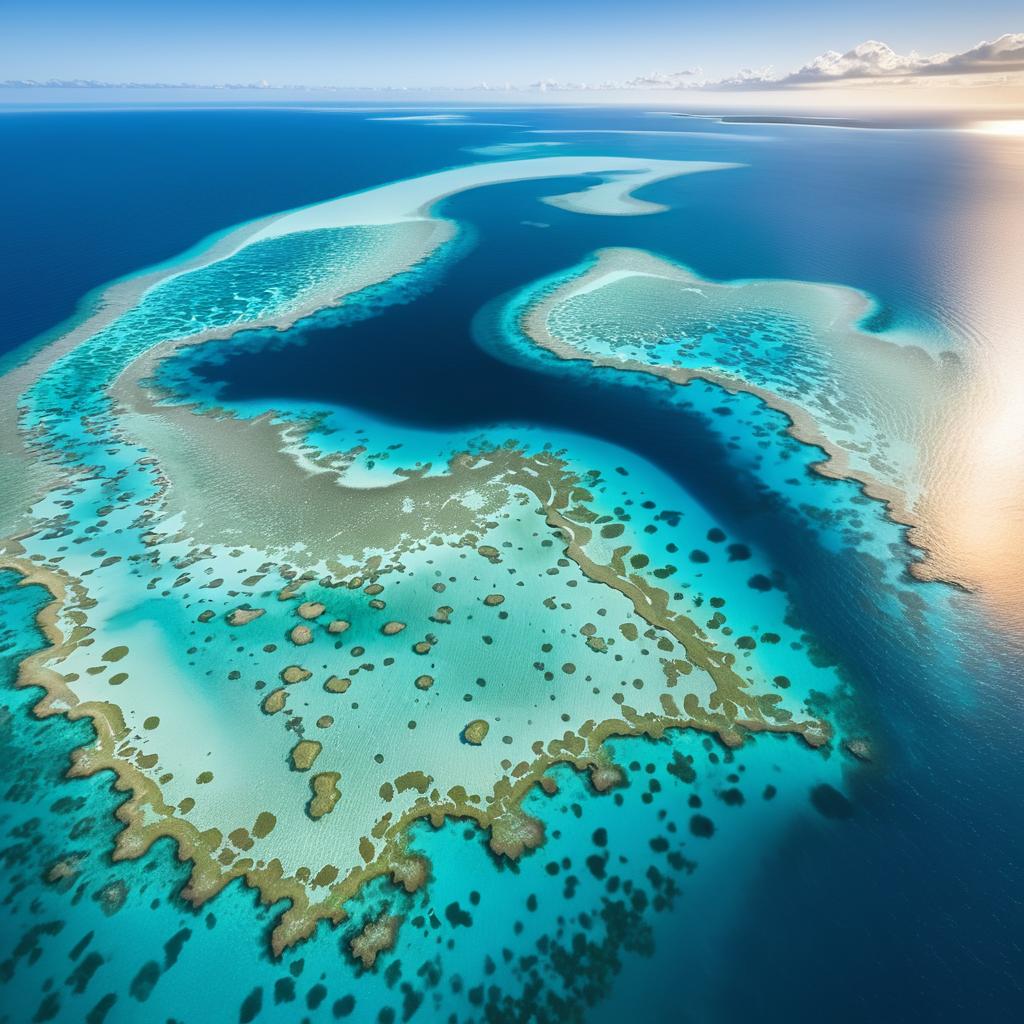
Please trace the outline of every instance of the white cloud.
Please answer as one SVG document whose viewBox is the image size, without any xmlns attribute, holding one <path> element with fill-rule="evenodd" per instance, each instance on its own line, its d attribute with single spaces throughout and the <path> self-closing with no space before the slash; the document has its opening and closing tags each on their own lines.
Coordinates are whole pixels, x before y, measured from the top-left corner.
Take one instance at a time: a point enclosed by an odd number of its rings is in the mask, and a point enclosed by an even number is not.
<svg viewBox="0 0 1024 1024">
<path fill-rule="evenodd" d="M 587 82 L 571 82 L 554 79 L 544 79 L 529 84 L 528 89 L 543 92 L 613 91 L 632 90 L 670 90 L 690 87 L 694 84 L 700 85 L 703 81 L 701 70 L 697 68 L 671 72 L 657 72 L 627 80 Z"/>
<path fill-rule="evenodd" d="M 948 59 L 949 55 L 942 54 L 931 57 L 921 57 L 913 51 L 906 55 L 898 54 L 884 43 L 869 39 L 843 54 L 836 51 L 827 51 L 799 69 L 779 79 L 777 85 L 790 85 L 816 83 L 855 78 L 874 78 L 913 74 L 928 65 Z"/>
<path fill-rule="evenodd" d="M 841 80 L 899 78 L 941 76 L 998 72 L 1024 71 L 1024 33 L 1005 34 L 992 42 L 983 42 L 959 54 L 940 53 L 929 56 L 922 56 L 913 51 L 905 55 L 898 53 L 884 43 L 869 39 L 843 54 L 829 50 L 797 70 L 778 79 L 763 79 L 761 83 L 778 87 L 824 83 Z"/>
<path fill-rule="evenodd" d="M 937 74 L 947 74 L 1020 71 L 1024 69 L 1024 33 L 1007 33 L 992 42 L 982 42 L 962 53 L 947 57 L 943 63 L 933 65 L 928 73 Z"/>
<path fill-rule="evenodd" d="M 618 88 L 633 89 L 669 89 L 684 88 L 702 80 L 702 70 L 697 68 L 671 72 L 653 72 L 648 75 L 637 77 L 618 84 Z"/>
</svg>

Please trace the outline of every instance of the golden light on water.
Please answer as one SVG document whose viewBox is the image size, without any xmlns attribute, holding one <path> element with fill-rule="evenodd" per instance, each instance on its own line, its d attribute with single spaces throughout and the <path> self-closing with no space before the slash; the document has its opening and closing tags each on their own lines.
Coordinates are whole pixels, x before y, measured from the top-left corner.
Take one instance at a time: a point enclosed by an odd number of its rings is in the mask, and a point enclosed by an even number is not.
<svg viewBox="0 0 1024 1024">
<path fill-rule="evenodd" d="M 961 315 L 961 354 L 967 371 L 963 390 L 952 399 L 938 429 L 920 510 L 923 521 L 922 539 L 932 552 L 932 572 L 958 580 L 975 590 L 996 618 L 1024 635 L 1024 147 L 978 141 L 981 174 L 966 208 L 952 221 L 950 244 L 957 255 L 947 286 L 950 303 Z M 1024 136 L 1024 120 L 998 123 L 1015 129 L 984 134 Z"/>
<path fill-rule="evenodd" d="M 969 130 L 981 134 L 997 136 L 1011 136 L 1024 137 L 1024 119 L 1007 119 L 1005 120 L 996 120 L 980 121 L 973 124 Z"/>
</svg>

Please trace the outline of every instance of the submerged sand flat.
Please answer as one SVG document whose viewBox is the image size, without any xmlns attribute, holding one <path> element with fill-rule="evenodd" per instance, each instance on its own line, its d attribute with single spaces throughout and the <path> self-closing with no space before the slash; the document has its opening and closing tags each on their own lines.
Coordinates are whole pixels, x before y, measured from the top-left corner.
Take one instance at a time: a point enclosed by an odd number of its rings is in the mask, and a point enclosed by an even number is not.
<svg viewBox="0 0 1024 1024">
<path fill-rule="evenodd" d="M 132 798 L 121 808 L 117 857 L 137 856 L 160 836 L 172 836 L 195 867 L 185 895 L 198 904 L 241 875 L 268 899 L 292 900 L 272 939 L 277 951 L 309 934 L 319 919 L 344 917 L 346 901 L 369 880 L 384 875 L 409 892 L 428 882 L 429 865 L 406 846 L 410 822 L 465 816 L 487 830 L 494 855 L 513 859 L 543 842 L 543 826 L 520 809 L 521 798 L 559 761 L 586 770 L 599 794 L 625 781 L 603 744 L 608 736 L 697 728 L 733 748 L 752 732 L 792 734 L 814 749 L 834 736 L 811 697 L 840 689 L 834 670 L 814 660 L 780 590 L 750 587 L 748 578 L 769 572 L 748 550 L 740 562 L 662 543 L 666 524 L 695 547 L 717 534 L 707 513 L 678 489 L 668 499 L 644 467 L 620 450 L 577 451 L 581 441 L 512 443 L 500 428 L 470 451 L 453 446 L 440 472 L 396 464 L 387 485 L 348 487 L 345 476 L 358 454 L 317 452 L 305 421 L 236 420 L 228 410 L 202 411 L 145 386 L 160 361 L 182 344 L 211 343 L 251 326 L 286 326 L 312 310 L 374 291 L 378 303 L 415 296 L 419 270 L 458 229 L 428 212 L 444 194 L 501 181 L 595 173 L 603 180 L 559 201 L 576 212 L 621 215 L 655 212 L 629 197 L 640 184 L 720 165 L 596 158 L 552 158 L 477 165 L 401 183 L 280 216 L 222 241 L 212 258 L 147 285 L 118 313 L 41 352 L 22 379 L 20 435 L 26 458 L 49 462 L 53 485 L 30 509 L 31 527 L 6 543 L 3 561 L 54 591 L 42 621 L 53 646 L 23 663 L 19 682 L 47 688 L 37 713 L 92 718 L 98 740 L 74 754 L 75 775 L 113 769 Z"/>
<path fill-rule="evenodd" d="M 274 219 L 251 237 L 247 244 L 288 233 L 369 223 L 380 224 L 397 223 L 429 216 L 431 207 L 443 198 L 467 190 L 505 182 L 594 174 L 601 180 L 583 190 L 547 199 L 575 212 L 608 215 L 631 215 L 656 212 L 664 207 L 638 200 L 631 194 L 640 187 L 673 177 L 706 171 L 729 169 L 738 165 L 724 163 L 607 157 L 552 156 L 527 159 L 480 163 L 394 183 L 286 214 Z"/>
</svg>

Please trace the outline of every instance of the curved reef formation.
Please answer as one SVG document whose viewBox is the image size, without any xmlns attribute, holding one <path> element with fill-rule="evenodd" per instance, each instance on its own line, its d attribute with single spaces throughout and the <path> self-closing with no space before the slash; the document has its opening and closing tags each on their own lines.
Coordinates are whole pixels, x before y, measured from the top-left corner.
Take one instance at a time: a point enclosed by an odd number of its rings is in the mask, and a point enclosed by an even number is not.
<svg viewBox="0 0 1024 1024">
<path fill-rule="evenodd" d="M 549 158 L 474 165 L 376 189 L 248 226 L 221 238 L 186 266 L 120 286 L 91 318 L 24 363 L 5 383 L 19 394 L 18 435 L 8 435 L 7 457 L 46 468 L 46 489 L 13 519 L 0 561 L 54 594 L 40 619 L 51 645 L 22 663 L 18 682 L 46 689 L 36 713 L 92 719 L 97 741 L 73 753 L 73 776 L 112 770 L 126 794 L 115 858 L 137 857 L 161 836 L 172 836 L 194 867 L 184 895 L 197 905 L 240 876 L 268 901 L 289 900 L 272 936 L 277 952 L 310 934 L 319 919 L 341 920 L 348 900 L 369 880 L 386 876 L 407 892 L 428 882 L 429 867 L 407 840 L 412 822 L 465 818 L 488 830 L 494 855 L 515 858 L 544 841 L 543 825 L 521 809 L 522 798 L 559 762 L 589 772 L 595 792 L 607 791 L 626 780 L 603 743 L 609 737 L 695 728 L 734 748 L 751 732 L 790 733 L 815 748 L 833 736 L 814 702 L 839 684 L 788 620 L 787 606 L 750 551 L 718 559 L 705 552 L 725 539 L 696 501 L 669 505 L 625 452 L 580 448 L 578 439 L 510 440 L 497 430 L 472 447 L 455 444 L 442 467 L 403 465 L 371 487 L 358 475 L 364 451 L 323 452 L 310 437 L 314 420 L 240 419 L 154 388 L 150 378 L 177 347 L 212 341 L 253 326 L 284 328 L 317 309 L 369 299 L 369 310 L 422 288 L 457 228 L 431 211 L 445 194 L 502 181 L 597 173 L 599 183 L 560 198 L 559 206 L 589 214 L 627 215 L 657 210 L 629 197 L 638 185 L 718 165 L 606 158 Z M 367 967 L 393 940 L 400 918 L 384 916 L 351 945 Z"/>
<path fill-rule="evenodd" d="M 679 265 L 639 249 L 608 249 L 515 297 L 502 314 L 503 331 L 513 345 L 534 346 L 556 357 L 685 385 L 699 379 L 728 391 L 751 394 L 789 418 L 789 432 L 800 441 L 821 448 L 827 457 L 814 467 L 825 476 L 856 481 L 869 496 L 884 501 L 893 520 L 910 528 L 908 537 L 925 555 L 910 568 L 920 579 L 939 579 L 978 591 L 998 617 L 1018 617 L 1016 587 L 1006 587 L 991 559 L 979 558 L 971 537 L 950 527 L 947 494 L 959 470 L 950 456 L 965 425 L 963 408 L 972 388 L 969 369 L 950 351 L 935 352 L 923 339 L 904 332 L 874 332 L 866 326 L 878 309 L 868 295 L 848 287 L 782 280 L 712 282 Z"/>
</svg>

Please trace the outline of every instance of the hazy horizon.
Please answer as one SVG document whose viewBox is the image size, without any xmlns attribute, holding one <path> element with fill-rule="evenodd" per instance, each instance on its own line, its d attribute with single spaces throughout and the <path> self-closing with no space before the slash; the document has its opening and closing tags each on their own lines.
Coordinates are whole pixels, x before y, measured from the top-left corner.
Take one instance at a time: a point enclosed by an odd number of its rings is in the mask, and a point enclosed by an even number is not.
<svg viewBox="0 0 1024 1024">
<path fill-rule="evenodd" d="M 371 12 L 318 0 L 298 0 L 284 8 L 265 3 L 205 5 L 186 0 L 169 12 L 111 0 L 82 5 L 56 0 L 30 4 L 17 0 L 8 8 L 0 50 L 0 103 L 160 102 L 299 100 L 507 103 L 653 103 L 697 108 L 822 110 L 875 109 L 1024 109 L 1024 34 L 1018 5 L 1000 0 L 982 0 L 969 6 L 911 0 L 898 6 L 870 0 L 849 9 L 794 0 L 769 5 L 737 0 L 712 10 L 686 1 L 642 0 L 630 5 L 572 0 L 553 9 L 534 0 L 482 9 L 463 0 L 444 0 L 427 10 L 406 0 L 393 0 Z"/>
</svg>

